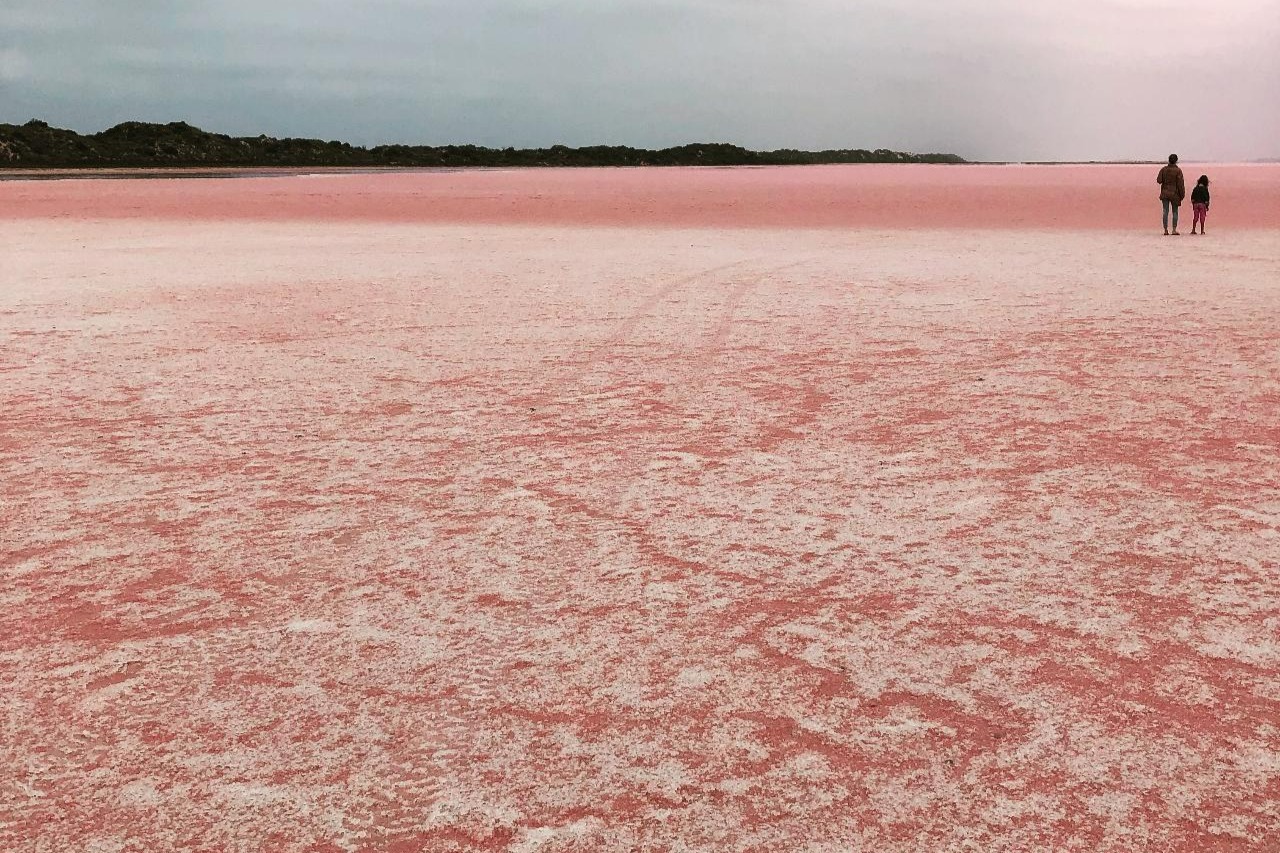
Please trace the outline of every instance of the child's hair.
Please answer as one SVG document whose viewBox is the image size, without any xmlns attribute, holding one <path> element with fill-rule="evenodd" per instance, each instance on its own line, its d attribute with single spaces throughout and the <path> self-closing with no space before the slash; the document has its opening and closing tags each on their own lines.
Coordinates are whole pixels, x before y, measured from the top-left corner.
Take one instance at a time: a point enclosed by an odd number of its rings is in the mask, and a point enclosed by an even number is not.
<svg viewBox="0 0 1280 853">
<path fill-rule="evenodd" d="M 1196 183 L 1203 185 L 1209 185 L 1209 178 L 1205 175 L 1201 175 Z"/>
</svg>

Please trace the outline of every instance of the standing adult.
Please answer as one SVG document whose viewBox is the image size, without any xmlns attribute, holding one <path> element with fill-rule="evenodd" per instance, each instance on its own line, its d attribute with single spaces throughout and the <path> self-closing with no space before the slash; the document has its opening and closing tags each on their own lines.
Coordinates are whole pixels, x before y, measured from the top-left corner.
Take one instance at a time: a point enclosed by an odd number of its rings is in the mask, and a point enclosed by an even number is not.
<svg viewBox="0 0 1280 853">
<path fill-rule="evenodd" d="M 1160 198 L 1162 202 L 1164 233 L 1167 237 L 1170 233 L 1170 213 L 1172 209 L 1172 235 L 1178 236 L 1179 207 L 1185 197 L 1186 192 L 1183 173 L 1178 164 L 1178 155 L 1170 154 L 1168 160 L 1168 165 L 1162 168 L 1158 174 L 1157 181 L 1161 188 L 1160 193 Z"/>
</svg>

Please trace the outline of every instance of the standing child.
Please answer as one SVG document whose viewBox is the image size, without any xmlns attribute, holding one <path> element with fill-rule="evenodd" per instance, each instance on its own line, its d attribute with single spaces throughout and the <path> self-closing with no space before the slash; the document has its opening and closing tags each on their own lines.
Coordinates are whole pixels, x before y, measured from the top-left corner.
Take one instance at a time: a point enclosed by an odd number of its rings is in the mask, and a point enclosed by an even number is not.
<svg viewBox="0 0 1280 853">
<path fill-rule="evenodd" d="M 1196 225 L 1198 222 L 1200 229 L 1200 234 L 1204 235 L 1204 227 L 1210 202 L 1209 179 L 1205 174 L 1198 179 L 1196 186 L 1193 190 L 1191 196 L 1193 208 L 1193 225 L 1192 234 L 1196 234 Z"/>
</svg>

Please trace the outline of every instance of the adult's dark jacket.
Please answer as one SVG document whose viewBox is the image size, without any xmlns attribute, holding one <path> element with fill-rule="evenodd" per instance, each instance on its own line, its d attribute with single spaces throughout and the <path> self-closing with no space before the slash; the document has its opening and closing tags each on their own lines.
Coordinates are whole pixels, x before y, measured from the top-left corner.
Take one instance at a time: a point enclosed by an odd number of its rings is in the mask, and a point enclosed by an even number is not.
<svg viewBox="0 0 1280 853">
<path fill-rule="evenodd" d="M 1179 205 L 1185 198 L 1186 193 L 1183 173 L 1179 166 L 1169 164 L 1160 170 L 1157 181 L 1161 188 L 1160 197 L 1161 201 L 1169 201 Z"/>
</svg>

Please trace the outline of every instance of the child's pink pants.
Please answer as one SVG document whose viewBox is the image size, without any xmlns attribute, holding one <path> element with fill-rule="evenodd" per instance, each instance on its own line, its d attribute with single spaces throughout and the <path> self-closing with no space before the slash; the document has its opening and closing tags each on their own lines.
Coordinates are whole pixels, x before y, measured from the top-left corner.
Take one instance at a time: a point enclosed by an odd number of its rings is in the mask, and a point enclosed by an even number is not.
<svg viewBox="0 0 1280 853">
<path fill-rule="evenodd" d="M 1203 230 L 1207 215 L 1208 205 L 1201 203 L 1193 203 L 1193 230 L 1198 223 Z"/>
</svg>

